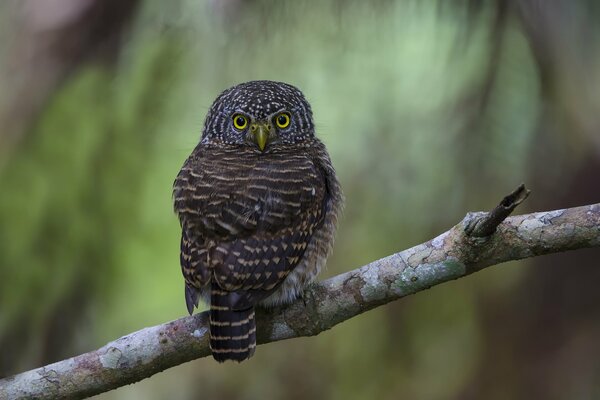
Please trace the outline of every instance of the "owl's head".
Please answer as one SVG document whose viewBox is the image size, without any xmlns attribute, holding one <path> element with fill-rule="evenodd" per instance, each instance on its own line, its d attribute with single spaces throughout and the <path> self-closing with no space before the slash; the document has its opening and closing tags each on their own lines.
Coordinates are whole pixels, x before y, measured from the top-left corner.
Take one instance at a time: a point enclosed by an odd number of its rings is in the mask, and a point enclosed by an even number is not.
<svg viewBox="0 0 600 400">
<path fill-rule="evenodd" d="M 285 83 L 269 81 L 250 81 L 230 88 L 221 93 L 214 102 L 206 118 L 202 136 L 202 143 L 216 142 L 224 145 L 248 147 L 261 152 L 267 152 L 274 147 L 297 144 L 314 137 L 314 127 L 311 108 L 301 91 L 295 87 Z"/>
</svg>

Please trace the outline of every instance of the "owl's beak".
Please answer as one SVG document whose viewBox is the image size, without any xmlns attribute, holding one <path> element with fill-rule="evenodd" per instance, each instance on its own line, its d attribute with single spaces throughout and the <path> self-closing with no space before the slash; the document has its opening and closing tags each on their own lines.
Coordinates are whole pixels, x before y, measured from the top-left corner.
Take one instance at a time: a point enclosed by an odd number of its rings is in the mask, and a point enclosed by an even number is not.
<svg viewBox="0 0 600 400">
<path fill-rule="evenodd" d="M 270 135 L 271 128 L 271 124 L 267 122 L 259 122 L 251 124 L 250 129 L 252 136 L 253 140 L 257 145 L 261 151 L 264 151 Z"/>
</svg>

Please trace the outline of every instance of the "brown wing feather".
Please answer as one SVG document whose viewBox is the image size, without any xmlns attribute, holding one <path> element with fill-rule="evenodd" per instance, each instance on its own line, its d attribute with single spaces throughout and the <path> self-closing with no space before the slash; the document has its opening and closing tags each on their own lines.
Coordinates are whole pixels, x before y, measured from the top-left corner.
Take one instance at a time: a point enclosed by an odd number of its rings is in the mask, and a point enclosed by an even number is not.
<svg viewBox="0 0 600 400">
<path fill-rule="evenodd" d="M 284 228 L 273 234 L 264 234 L 259 232 L 250 238 L 220 244 L 219 246 L 228 250 L 224 256 L 214 269 L 214 277 L 221 287 L 229 291 L 247 291 L 243 298 L 248 302 L 240 302 L 239 306 L 244 307 L 265 298 L 277 288 L 294 268 L 299 264 L 310 241 L 314 230 L 322 221 L 320 209 L 308 215 L 301 215 L 299 219 L 300 223 Z"/>
<path fill-rule="evenodd" d="M 299 263 L 316 227 L 323 223 L 325 188 L 324 176 L 310 158 L 295 154 L 277 154 L 267 158 L 254 154 L 229 153 L 218 149 L 207 149 L 199 156 L 188 160 L 177 177 L 174 188 L 175 208 L 182 224 L 182 266 L 187 284 L 200 289 L 212 277 L 224 290 L 243 292 L 241 308 L 253 304 L 270 294 Z"/>
</svg>

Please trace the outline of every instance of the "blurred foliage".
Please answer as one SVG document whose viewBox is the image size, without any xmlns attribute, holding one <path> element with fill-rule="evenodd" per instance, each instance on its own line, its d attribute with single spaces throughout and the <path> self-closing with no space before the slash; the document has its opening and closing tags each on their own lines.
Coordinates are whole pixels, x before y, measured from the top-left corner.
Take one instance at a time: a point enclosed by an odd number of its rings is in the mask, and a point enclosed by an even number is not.
<svg viewBox="0 0 600 400">
<path fill-rule="evenodd" d="M 54 89 L 19 142 L 0 164 L 0 342 L 0 375 L 13 373 L 95 348 L 126 333 L 185 315 L 183 284 L 178 265 L 179 226 L 172 212 L 171 187 L 175 174 L 199 138 L 203 119 L 214 98 L 225 88 L 250 79 L 282 80 L 301 87 L 313 107 L 318 133 L 330 150 L 348 200 L 334 253 L 325 276 L 337 274 L 428 239 L 459 221 L 467 210 L 488 209 L 523 180 L 532 184 L 535 198 L 528 207 L 555 208 L 573 206 L 573 181 L 582 204 L 598 201 L 597 167 L 600 158 L 598 77 L 600 57 L 596 13 L 584 13 L 594 2 L 573 2 L 560 8 L 573 11 L 558 24 L 543 24 L 555 17 L 553 7 L 532 14 L 527 2 L 435 2 L 353 1 L 291 2 L 218 0 L 166 2 L 143 0 L 120 44 L 115 62 L 108 64 L 92 57 L 81 62 Z M 560 336 L 548 350 L 550 367 L 537 375 L 522 367 L 538 338 L 537 325 L 526 323 L 544 309 L 544 300 L 560 279 L 560 263 L 545 290 L 535 291 L 535 268 L 522 261 L 478 274 L 360 316 L 314 338 L 263 345 L 252 360 L 240 365 L 218 365 L 209 359 L 192 362 L 99 398 L 283 398 L 384 399 L 399 398 L 587 398 L 600 395 L 600 350 L 591 332 L 600 332 L 600 313 L 585 305 L 596 304 L 597 296 L 581 297 L 574 307 L 586 309 L 576 324 L 562 317 L 545 323 L 574 325 L 572 335 Z M 570 373 L 561 370 L 561 348 L 577 338 L 586 352 L 572 361 Z M 581 274 L 560 299 L 576 297 L 583 281 L 598 285 L 600 276 Z M 586 49 L 571 48 L 577 26 L 588 34 Z M 564 42 L 537 46 L 547 27 Z M 531 327 L 499 337 L 511 323 Z M 560 389 L 546 382 L 559 377 L 566 382 Z M 589 266 L 598 259 L 597 253 L 588 253 Z M 520 313 L 521 305 L 537 304 Z M 576 261 L 575 252 L 563 264 Z M 0 56 L 12 54 L 8 46 Z"/>
</svg>

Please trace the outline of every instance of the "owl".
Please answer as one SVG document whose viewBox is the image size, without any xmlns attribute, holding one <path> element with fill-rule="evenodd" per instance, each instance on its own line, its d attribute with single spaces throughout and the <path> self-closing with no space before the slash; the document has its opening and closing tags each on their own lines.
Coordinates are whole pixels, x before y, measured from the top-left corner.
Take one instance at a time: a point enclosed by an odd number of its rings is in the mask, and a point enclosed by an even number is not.
<svg viewBox="0 0 600 400">
<path fill-rule="evenodd" d="M 270 81 L 250 81 L 227 89 L 216 98 L 207 115 L 200 141 L 185 162 L 174 182 L 174 207 L 182 228 L 180 262 L 185 282 L 185 301 L 190 315 L 201 299 L 210 304 L 210 347 L 214 359 L 220 362 L 231 360 L 240 362 L 251 357 L 256 349 L 255 308 L 289 303 L 299 297 L 306 286 L 314 281 L 332 250 L 337 222 L 343 203 L 343 195 L 326 148 L 316 136 L 311 107 L 300 90 L 289 84 Z"/>
</svg>

